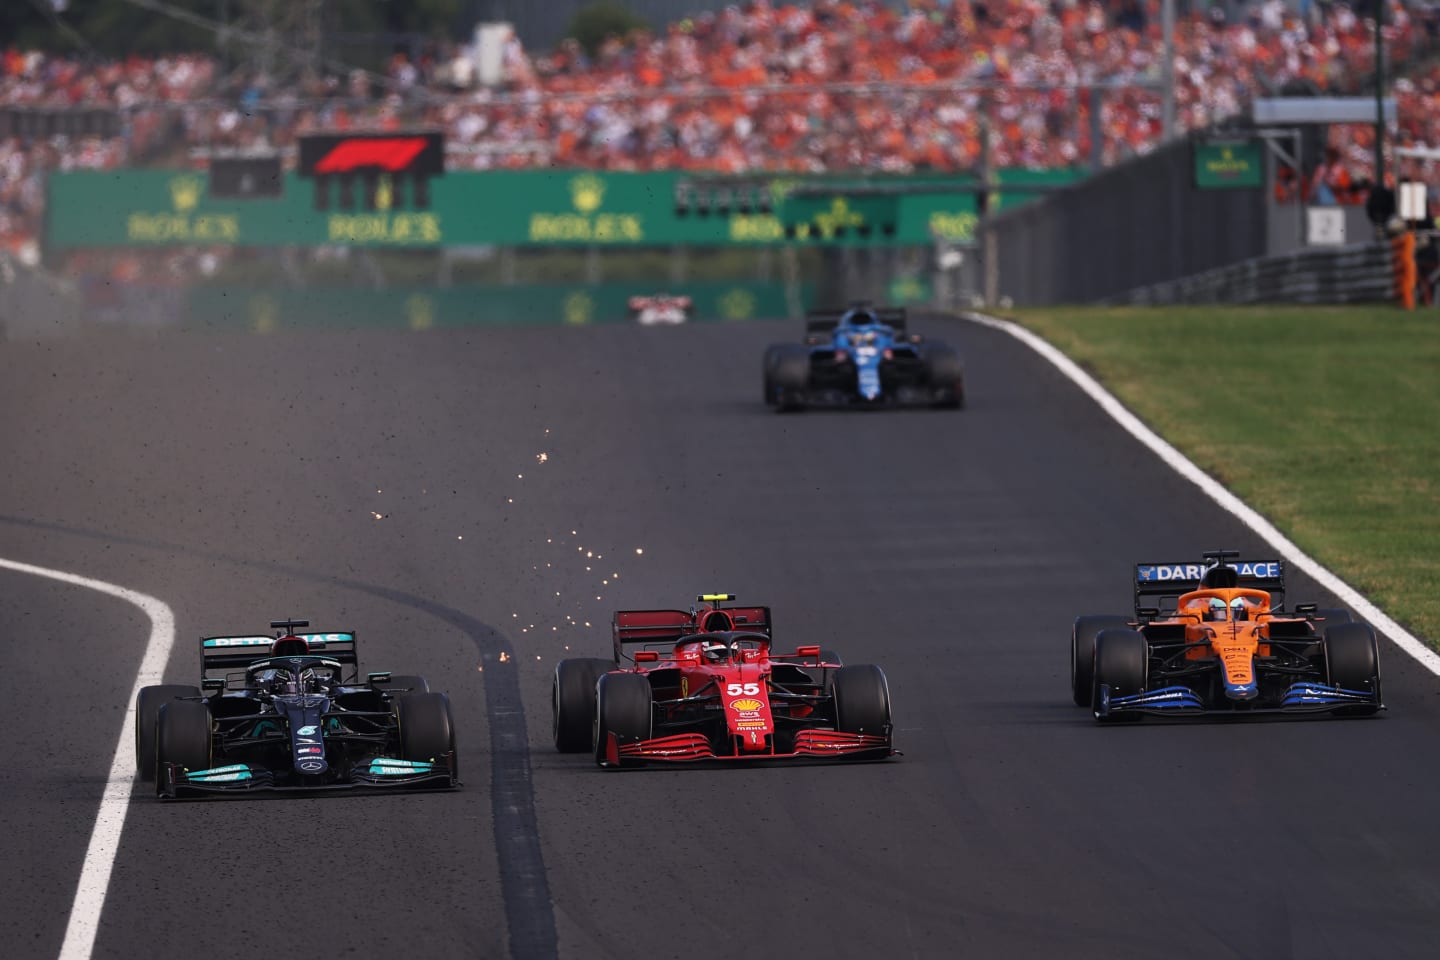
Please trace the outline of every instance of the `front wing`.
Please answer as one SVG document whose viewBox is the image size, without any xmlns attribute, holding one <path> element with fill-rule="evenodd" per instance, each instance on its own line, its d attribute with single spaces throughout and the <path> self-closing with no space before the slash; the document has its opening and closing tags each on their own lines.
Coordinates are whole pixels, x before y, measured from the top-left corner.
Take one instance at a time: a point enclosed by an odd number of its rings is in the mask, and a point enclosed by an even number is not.
<svg viewBox="0 0 1440 960">
<path fill-rule="evenodd" d="M 621 742 L 613 732 L 608 734 L 603 766 L 626 766 L 652 762 L 678 763 L 704 761 L 772 761 L 786 759 L 824 759 L 869 760 L 883 759 L 896 755 L 890 737 L 876 734 L 848 733 L 825 729 L 805 729 L 794 734 L 794 749 L 789 752 L 762 751 L 722 754 L 716 753 L 710 739 L 702 733 L 684 733 L 631 742 Z"/>
<path fill-rule="evenodd" d="M 192 772 L 174 763 L 162 764 L 157 782 L 157 796 L 168 799 L 224 793 L 243 793 L 259 791 L 311 792 L 371 788 L 442 788 L 459 786 L 455 753 L 450 752 L 432 761 L 408 761 L 389 758 L 377 758 L 353 765 L 346 774 L 315 783 L 293 783 L 258 765 L 237 763 Z"/>
<path fill-rule="evenodd" d="M 1175 685 L 1130 695 L 1112 696 L 1109 684 L 1100 684 L 1093 710 L 1097 719 L 1110 719 L 1125 715 L 1188 716 L 1243 716 L 1271 713 L 1296 714 L 1350 712 L 1371 712 L 1385 708 L 1379 691 L 1351 690 L 1316 681 L 1300 681 L 1290 685 L 1277 701 L 1238 707 L 1229 700 L 1220 705 L 1209 703 L 1190 687 Z"/>
</svg>

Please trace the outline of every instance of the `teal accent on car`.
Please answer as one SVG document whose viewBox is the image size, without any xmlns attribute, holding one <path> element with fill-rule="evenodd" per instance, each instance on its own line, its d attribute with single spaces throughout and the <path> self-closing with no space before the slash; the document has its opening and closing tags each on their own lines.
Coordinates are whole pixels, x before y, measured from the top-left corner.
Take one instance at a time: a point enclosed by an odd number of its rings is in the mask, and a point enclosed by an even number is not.
<svg viewBox="0 0 1440 960">
<path fill-rule="evenodd" d="M 184 775 L 188 781 L 205 783 L 230 782 L 251 779 L 253 775 L 248 766 L 244 764 L 236 764 L 222 767 L 193 772 L 188 772 Z"/>
<path fill-rule="evenodd" d="M 372 760 L 369 769 L 370 775 L 407 775 L 427 773 L 432 772 L 434 766 L 433 762 L 403 760 L 387 758 L 377 758 Z"/>
<path fill-rule="evenodd" d="M 268 646 L 274 643 L 273 638 L 262 636 L 255 636 L 251 637 L 218 637 L 205 639 L 202 645 L 206 648 L 249 646 Z"/>
</svg>

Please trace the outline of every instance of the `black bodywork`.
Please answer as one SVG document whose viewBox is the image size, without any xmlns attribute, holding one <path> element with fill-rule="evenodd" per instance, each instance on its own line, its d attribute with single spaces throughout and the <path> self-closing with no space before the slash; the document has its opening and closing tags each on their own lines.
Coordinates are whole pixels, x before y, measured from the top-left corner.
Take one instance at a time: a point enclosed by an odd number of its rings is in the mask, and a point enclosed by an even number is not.
<svg viewBox="0 0 1440 960">
<path fill-rule="evenodd" d="M 156 793 L 166 798 L 267 789 L 319 790 L 360 787 L 457 787 L 458 772 L 447 698 L 424 689 L 420 677 L 394 678 L 388 672 L 359 675 L 354 632 L 266 637 L 202 637 L 202 692 L 200 697 L 178 697 L 161 704 L 156 722 Z M 415 717 L 416 731 L 401 731 L 407 710 Z M 278 621 L 288 630 L 304 621 Z"/>
</svg>

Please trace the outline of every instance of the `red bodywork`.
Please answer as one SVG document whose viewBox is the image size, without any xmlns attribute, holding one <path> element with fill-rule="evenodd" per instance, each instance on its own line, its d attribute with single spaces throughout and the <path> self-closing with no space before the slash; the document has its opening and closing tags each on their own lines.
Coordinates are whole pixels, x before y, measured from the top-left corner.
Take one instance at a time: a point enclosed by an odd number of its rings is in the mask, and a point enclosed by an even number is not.
<svg viewBox="0 0 1440 960">
<path fill-rule="evenodd" d="M 837 660 L 826 661 L 819 646 L 800 646 L 793 654 L 772 654 L 769 607 L 720 607 L 707 603 L 690 610 L 618 611 L 613 623 L 616 660 L 632 659 L 635 665 L 622 671 L 646 676 L 652 687 L 655 711 L 651 738 L 627 742 L 607 732 L 606 759 L 610 765 L 641 761 L 770 760 L 781 758 L 880 758 L 894 753 L 888 724 L 883 732 L 847 732 L 836 729 L 833 699 L 826 685 L 826 675 L 842 666 Z M 647 647 L 626 658 L 624 644 L 643 644 Z"/>
</svg>

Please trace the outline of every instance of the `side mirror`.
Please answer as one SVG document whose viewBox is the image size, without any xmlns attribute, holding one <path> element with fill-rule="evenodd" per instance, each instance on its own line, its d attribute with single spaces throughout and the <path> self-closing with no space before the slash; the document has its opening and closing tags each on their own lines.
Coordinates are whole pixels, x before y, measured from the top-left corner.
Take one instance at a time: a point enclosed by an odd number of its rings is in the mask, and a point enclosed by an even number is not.
<svg viewBox="0 0 1440 960">
<path fill-rule="evenodd" d="M 634 653 L 633 658 L 634 662 L 657 662 L 660 658 L 659 652 L 652 650 L 641 650 Z"/>
<path fill-rule="evenodd" d="M 373 686 L 377 684 L 387 684 L 391 681 L 392 675 L 388 670 L 384 672 L 372 672 L 367 674 L 367 680 L 369 684 Z"/>
<path fill-rule="evenodd" d="M 221 692 L 225 690 L 228 682 L 223 678 L 204 678 L 201 682 L 202 690 L 217 692 Z"/>
<path fill-rule="evenodd" d="M 1141 607 L 1136 610 L 1137 616 L 1141 619 L 1153 619 L 1159 616 L 1159 607 Z"/>
<path fill-rule="evenodd" d="M 1318 603 L 1306 603 L 1302 604 L 1296 604 L 1295 609 L 1295 613 L 1308 619 L 1314 617 L 1318 609 Z"/>
<path fill-rule="evenodd" d="M 797 647 L 797 656 L 807 659 L 819 659 L 821 650 L 820 646 L 816 645 L 806 645 Z"/>
</svg>

